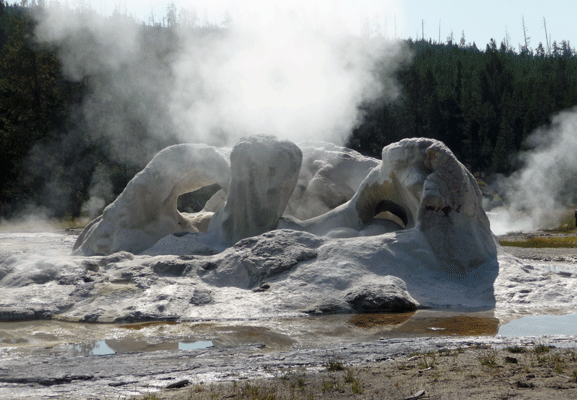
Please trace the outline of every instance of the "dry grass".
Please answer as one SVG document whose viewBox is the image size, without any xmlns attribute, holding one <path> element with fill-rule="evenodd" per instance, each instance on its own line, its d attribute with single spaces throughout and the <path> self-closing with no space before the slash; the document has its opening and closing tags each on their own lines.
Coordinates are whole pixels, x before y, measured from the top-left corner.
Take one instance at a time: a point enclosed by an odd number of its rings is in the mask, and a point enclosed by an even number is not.
<svg viewBox="0 0 577 400">
<path fill-rule="evenodd" d="M 572 349 L 556 349 L 540 343 L 534 346 L 513 346 L 503 349 L 478 347 L 462 349 L 451 349 L 435 352 L 424 352 L 360 366 L 344 366 L 336 371 L 329 371 L 326 367 L 320 372 L 310 372 L 305 368 L 284 370 L 273 379 L 256 379 L 210 384 L 200 384 L 177 390 L 167 390 L 139 397 L 138 400 L 211 400 L 215 399 L 306 400 L 374 399 L 385 400 L 397 400 L 409 398 L 424 391 L 419 398 L 434 400 L 453 400 L 466 398 L 472 400 L 519 398 L 530 400 L 550 398 L 567 400 L 577 398 L 577 352 Z"/>
<path fill-rule="evenodd" d="M 541 236 L 537 237 L 533 237 L 521 240 L 515 240 L 511 241 L 507 240 L 500 240 L 501 246 L 508 246 L 528 248 L 573 248 L 577 247 L 577 235 L 572 235 L 570 236 L 549 236 L 545 237 Z"/>
</svg>

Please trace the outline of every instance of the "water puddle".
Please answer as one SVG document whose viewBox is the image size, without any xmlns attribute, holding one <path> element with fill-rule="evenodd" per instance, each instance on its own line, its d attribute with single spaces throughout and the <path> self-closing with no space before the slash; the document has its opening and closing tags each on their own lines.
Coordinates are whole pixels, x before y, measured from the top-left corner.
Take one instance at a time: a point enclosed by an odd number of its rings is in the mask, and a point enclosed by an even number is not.
<svg viewBox="0 0 577 400">
<path fill-rule="evenodd" d="M 275 351 L 284 351 L 294 348 L 316 347 L 334 343 L 368 342 L 382 338 L 402 338 L 456 336 L 496 336 L 577 335 L 577 314 L 524 316 L 501 325 L 494 311 L 444 310 L 419 310 L 415 312 L 391 314 L 367 314 L 349 315 L 341 314 L 300 318 L 202 322 L 159 321 L 134 324 L 86 324 L 55 321 L 35 321 L 0 323 L 0 352 L 18 354 L 50 354 L 56 357 L 93 356 L 156 351 L 190 351 L 250 345 L 256 345 L 260 352 Z"/>
<path fill-rule="evenodd" d="M 213 341 L 177 342 L 161 342 L 152 344 L 142 340 L 134 340 L 127 338 L 128 339 L 118 340 L 111 339 L 85 343 L 71 344 L 62 345 L 55 348 L 54 352 L 61 356 L 71 356 L 69 357 L 96 355 L 110 355 L 123 353 L 146 352 L 150 352 L 164 350 L 178 350 L 187 351 L 203 349 L 213 347 Z"/>
<path fill-rule="evenodd" d="M 565 315 L 540 315 L 528 316 L 515 320 L 509 322 L 501 326 L 498 331 L 498 335 L 513 337 L 533 336 L 544 335 L 577 335 L 577 314 L 567 314 Z"/>
<path fill-rule="evenodd" d="M 378 330 L 381 336 L 388 337 L 444 336 L 492 336 L 497 334 L 499 326 L 499 320 L 493 316 L 492 312 L 466 313 L 430 310 L 422 310 L 411 313 L 387 314 L 361 314 L 353 316 L 349 321 L 354 325 L 361 328 Z"/>
<path fill-rule="evenodd" d="M 178 349 L 181 350 L 195 350 L 213 347 L 213 342 L 211 341 L 195 341 L 197 342 L 188 343 L 184 343 L 182 342 L 178 343 Z"/>
</svg>

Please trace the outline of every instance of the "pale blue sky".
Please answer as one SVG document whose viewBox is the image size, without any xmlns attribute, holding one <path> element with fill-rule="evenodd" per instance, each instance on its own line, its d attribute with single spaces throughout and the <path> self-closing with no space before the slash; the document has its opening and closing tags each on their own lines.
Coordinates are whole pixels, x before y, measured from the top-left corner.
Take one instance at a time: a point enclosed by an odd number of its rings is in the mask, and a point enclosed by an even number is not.
<svg viewBox="0 0 577 400">
<path fill-rule="evenodd" d="M 387 35 L 395 36 L 395 24 L 397 37 L 404 38 L 421 36 L 423 20 L 425 37 L 439 40 L 439 24 L 441 41 L 445 41 L 452 31 L 457 42 L 464 30 L 467 43 L 475 41 L 479 48 L 484 48 L 491 38 L 495 38 L 499 44 L 508 32 L 510 44 L 516 49 L 523 40 L 522 18 L 524 17 L 531 48 L 536 48 L 539 42 L 545 43 L 545 32 L 542 18 L 546 17 L 547 29 L 551 38 L 556 41 L 569 40 L 573 47 L 577 46 L 577 32 L 574 21 L 577 9 L 577 1 L 571 0 L 429 0 L 295 0 L 288 1 L 262 0 L 203 0 L 197 1 L 173 0 L 178 9 L 195 7 L 201 21 L 204 18 L 213 23 L 221 22 L 226 10 L 236 19 L 240 16 L 257 15 L 262 19 L 275 12 L 290 10 L 296 10 L 314 19 L 338 20 L 352 31 L 359 31 L 362 21 L 367 19 L 377 23 L 382 31 L 387 25 Z M 105 14 L 110 13 L 115 6 L 134 15 L 140 19 L 148 21 L 152 11 L 158 23 L 166 13 L 166 9 L 171 0 L 83 0 L 91 4 L 93 8 Z"/>
<path fill-rule="evenodd" d="M 479 45 L 486 45 L 492 37 L 499 43 L 503 40 L 508 31 L 511 45 L 518 50 L 518 44 L 524 41 L 522 22 L 523 15 L 527 31 L 527 35 L 531 38 L 529 46 L 535 49 L 541 41 L 545 47 L 545 31 L 543 27 L 543 16 L 546 20 L 547 31 L 553 41 L 570 40 L 572 48 L 577 46 L 577 31 L 575 27 L 575 19 L 577 8 L 577 0 L 483 0 L 479 1 L 449 0 L 436 1 L 428 0 L 405 0 L 404 4 L 406 25 L 405 36 L 415 37 L 418 31 L 421 36 L 421 20 L 425 22 L 425 36 L 438 40 L 439 32 L 439 21 L 441 21 L 441 40 L 445 40 L 452 30 L 456 39 L 460 39 L 463 30 L 467 41 L 475 41 Z"/>
</svg>

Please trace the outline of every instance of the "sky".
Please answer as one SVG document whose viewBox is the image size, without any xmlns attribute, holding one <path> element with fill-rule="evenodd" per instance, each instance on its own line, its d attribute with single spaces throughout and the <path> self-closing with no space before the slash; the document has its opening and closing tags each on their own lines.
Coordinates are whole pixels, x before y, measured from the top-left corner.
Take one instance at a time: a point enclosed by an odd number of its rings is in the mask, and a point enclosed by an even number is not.
<svg viewBox="0 0 577 400">
<path fill-rule="evenodd" d="M 543 17 L 546 21 L 547 31 L 553 41 L 569 40 L 573 46 L 577 45 L 577 32 L 574 28 L 573 16 L 577 10 L 577 3 L 573 0 L 486 0 L 482 1 L 448 0 L 433 1 L 429 0 L 295 0 L 288 1 L 262 0 L 203 0 L 199 1 L 173 0 L 178 10 L 195 8 L 201 21 L 205 19 L 212 23 L 221 23 L 227 11 L 233 19 L 246 18 L 266 19 L 272 13 L 294 11 L 305 13 L 312 19 L 324 23 L 338 21 L 339 27 L 343 27 L 352 32 L 359 32 L 363 21 L 370 21 L 390 37 L 420 39 L 424 30 L 424 38 L 445 42 L 452 32 L 455 40 L 459 41 L 464 30 L 466 42 L 474 42 L 483 49 L 492 37 L 499 43 L 508 35 L 510 46 L 516 49 L 524 42 L 522 19 L 524 20 L 530 47 L 535 49 L 541 41 L 546 46 Z M 71 6 L 80 2 L 88 3 L 96 10 L 106 15 L 116 8 L 125 11 L 146 22 L 150 21 L 152 14 L 156 22 L 162 21 L 170 0 L 69 0 Z"/>
</svg>

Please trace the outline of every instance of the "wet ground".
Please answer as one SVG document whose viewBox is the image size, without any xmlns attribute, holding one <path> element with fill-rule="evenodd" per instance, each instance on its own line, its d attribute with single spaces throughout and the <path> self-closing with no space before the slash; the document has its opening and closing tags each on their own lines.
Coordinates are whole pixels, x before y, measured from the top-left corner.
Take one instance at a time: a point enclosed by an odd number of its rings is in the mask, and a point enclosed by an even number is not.
<svg viewBox="0 0 577 400">
<path fill-rule="evenodd" d="M 115 398 L 140 394 L 161 389 L 181 380 L 191 380 L 203 383 L 274 376 L 283 368 L 306 367 L 307 371 L 321 370 L 329 358 L 336 358 L 348 365 L 360 365 L 415 352 L 486 344 L 503 347 L 513 343 L 547 343 L 562 347 L 576 347 L 577 314 L 529 316 L 501 325 L 490 311 L 420 310 L 414 313 L 355 315 L 338 315 L 277 320 L 241 321 L 218 321 L 198 323 L 155 322 L 123 325 L 85 324 L 45 321 L 0 323 L 0 398 Z"/>
<path fill-rule="evenodd" d="M 336 357 L 351 365 L 371 362 L 418 350 L 485 343 L 496 345 L 521 342 L 549 341 L 560 346 L 574 346 L 577 332 L 576 310 L 500 310 L 497 316 L 493 310 L 442 310 L 419 310 L 411 313 L 310 316 L 299 318 L 150 322 L 135 324 L 79 324 L 52 320 L 0 323 L 0 398 L 115 398 L 135 395 L 163 388 L 184 378 L 202 382 L 273 376 L 275 369 L 305 365 L 309 370 L 320 369 L 327 358 Z M 20 234 L 14 233 L 0 233 L 1 253 L 41 251 L 45 254 L 69 252 L 76 236 L 57 233 Z M 575 269 L 575 265 L 570 262 L 543 261 L 543 268 Z"/>
</svg>

